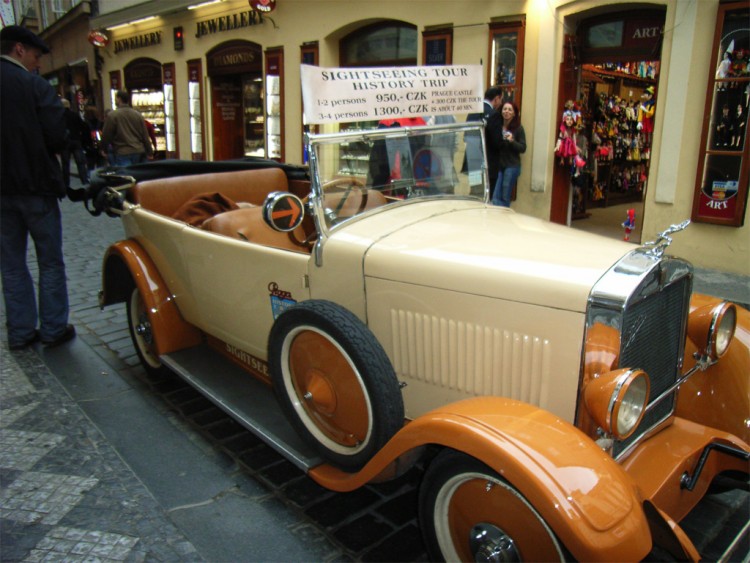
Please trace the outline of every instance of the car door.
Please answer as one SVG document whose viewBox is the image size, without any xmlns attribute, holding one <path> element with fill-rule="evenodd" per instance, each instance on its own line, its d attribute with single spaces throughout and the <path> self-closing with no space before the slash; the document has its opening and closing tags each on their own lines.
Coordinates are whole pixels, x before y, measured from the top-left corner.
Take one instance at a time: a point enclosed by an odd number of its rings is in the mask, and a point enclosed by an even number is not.
<svg viewBox="0 0 750 563">
<path fill-rule="evenodd" d="M 196 325 L 207 333 L 260 358 L 266 359 L 268 334 L 274 320 L 282 310 L 292 304 L 310 298 L 307 283 L 308 264 L 311 258 L 309 254 L 265 246 L 193 228 L 183 230 L 183 246 L 193 299 L 198 314 Z"/>
</svg>

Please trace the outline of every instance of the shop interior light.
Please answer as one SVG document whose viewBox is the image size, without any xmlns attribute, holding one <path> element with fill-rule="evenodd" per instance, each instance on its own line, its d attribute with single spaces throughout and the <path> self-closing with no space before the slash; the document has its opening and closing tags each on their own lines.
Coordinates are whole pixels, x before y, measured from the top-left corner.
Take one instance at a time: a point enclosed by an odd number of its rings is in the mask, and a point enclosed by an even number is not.
<svg viewBox="0 0 750 563">
<path fill-rule="evenodd" d="M 152 20 L 156 19 L 156 16 L 149 16 L 140 19 L 129 22 L 132 25 L 143 23 Z"/>
<path fill-rule="evenodd" d="M 110 31 L 127 27 L 132 24 L 128 22 L 124 23 L 111 26 L 108 26 L 106 29 Z"/>
<path fill-rule="evenodd" d="M 127 27 L 133 25 L 143 23 L 152 20 L 156 19 L 156 16 L 150 16 L 128 22 L 107 27 L 106 29 L 110 31 L 118 29 Z"/>
<path fill-rule="evenodd" d="M 211 0 L 197 4 L 188 6 L 187 10 L 192 10 L 204 7 L 210 5 L 220 3 L 224 1 L 225 0 Z"/>
</svg>

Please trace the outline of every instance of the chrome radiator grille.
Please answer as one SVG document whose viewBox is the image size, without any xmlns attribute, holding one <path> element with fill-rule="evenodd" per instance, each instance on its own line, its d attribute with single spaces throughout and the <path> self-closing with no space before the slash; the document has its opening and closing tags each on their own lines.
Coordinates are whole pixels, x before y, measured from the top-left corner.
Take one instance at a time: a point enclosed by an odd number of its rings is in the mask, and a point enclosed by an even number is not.
<svg viewBox="0 0 750 563">
<path fill-rule="evenodd" d="M 627 307 L 623 313 L 621 339 L 620 367 L 642 368 L 650 377 L 651 387 L 649 400 L 653 401 L 665 392 L 678 378 L 684 346 L 685 330 L 691 285 L 689 276 L 684 276 L 658 291 Z M 657 425 L 671 414 L 675 405 L 675 394 L 673 393 L 649 411 L 633 434 L 626 440 L 616 442 L 613 453 L 615 458 L 650 429 Z"/>
</svg>

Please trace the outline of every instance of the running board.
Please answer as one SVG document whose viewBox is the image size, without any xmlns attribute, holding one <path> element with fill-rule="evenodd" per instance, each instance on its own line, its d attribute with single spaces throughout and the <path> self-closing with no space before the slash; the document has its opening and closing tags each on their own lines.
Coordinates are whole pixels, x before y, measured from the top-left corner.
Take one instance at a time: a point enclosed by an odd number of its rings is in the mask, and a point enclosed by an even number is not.
<svg viewBox="0 0 750 563">
<path fill-rule="evenodd" d="M 314 450 L 304 443 L 284 415 L 271 388 L 258 380 L 206 345 L 203 344 L 183 350 L 160 356 L 162 362 L 217 406 L 299 468 L 306 472 L 323 462 Z"/>
<path fill-rule="evenodd" d="M 742 543 L 746 541 L 750 536 L 750 522 L 747 522 L 735 538 L 730 544 L 722 555 L 717 561 L 717 563 L 728 563 L 732 561 L 738 561 L 737 557 L 742 555 L 742 552 L 736 553 Z M 747 559 L 743 559 L 743 561 L 747 561 Z"/>
</svg>

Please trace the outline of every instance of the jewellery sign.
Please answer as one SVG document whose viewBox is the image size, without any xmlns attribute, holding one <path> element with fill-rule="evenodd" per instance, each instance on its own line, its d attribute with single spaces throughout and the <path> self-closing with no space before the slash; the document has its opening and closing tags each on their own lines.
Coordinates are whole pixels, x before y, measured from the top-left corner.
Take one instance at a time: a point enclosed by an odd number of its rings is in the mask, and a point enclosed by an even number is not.
<svg viewBox="0 0 750 563">
<path fill-rule="evenodd" d="M 422 66 L 416 67 L 351 68 L 325 68 L 301 64 L 301 78 L 306 124 L 336 123 L 436 115 L 482 112 L 483 82 L 481 65 Z"/>
</svg>

